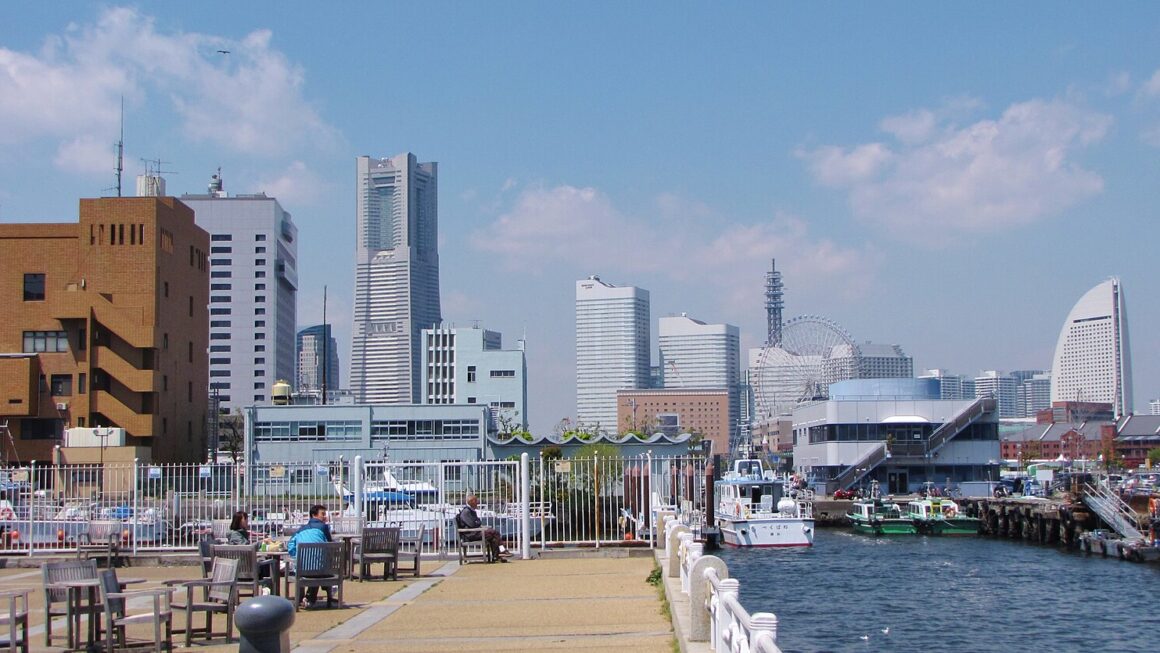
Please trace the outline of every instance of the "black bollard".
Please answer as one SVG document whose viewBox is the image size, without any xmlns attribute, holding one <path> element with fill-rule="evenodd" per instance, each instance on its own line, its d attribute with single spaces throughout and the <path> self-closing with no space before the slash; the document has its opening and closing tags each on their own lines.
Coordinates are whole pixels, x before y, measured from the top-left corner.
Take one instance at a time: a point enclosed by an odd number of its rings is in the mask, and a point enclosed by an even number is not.
<svg viewBox="0 0 1160 653">
<path fill-rule="evenodd" d="M 264 595 L 243 601 L 236 610 L 234 619 L 240 634 L 240 644 L 239 653 L 289 653 L 291 649 L 289 639 L 289 631 L 295 620 L 295 613 L 293 603 L 285 598 L 271 595 Z"/>
</svg>

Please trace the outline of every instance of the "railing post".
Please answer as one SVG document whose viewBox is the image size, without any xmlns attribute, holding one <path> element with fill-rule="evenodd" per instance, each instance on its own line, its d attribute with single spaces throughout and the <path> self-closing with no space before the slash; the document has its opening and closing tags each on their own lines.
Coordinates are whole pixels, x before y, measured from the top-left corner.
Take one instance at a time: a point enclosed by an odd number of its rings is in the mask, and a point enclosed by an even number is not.
<svg viewBox="0 0 1160 653">
<path fill-rule="evenodd" d="M 732 605 L 729 599 L 736 601 L 739 595 L 739 581 L 732 578 L 721 580 L 717 586 L 717 608 L 715 617 L 715 625 L 713 629 L 714 640 L 710 642 L 710 648 L 714 651 L 729 651 L 730 649 L 726 641 L 726 636 L 734 619 Z"/>
<path fill-rule="evenodd" d="M 351 489 L 353 492 L 353 500 L 355 503 L 355 512 L 360 528 L 365 522 L 364 507 L 364 486 L 363 459 L 361 455 L 356 455 L 353 461 L 350 475 Z"/>
<path fill-rule="evenodd" d="M 521 454 L 519 463 L 521 492 L 520 501 L 522 506 L 521 529 L 521 557 L 525 560 L 530 560 L 530 534 L 531 530 L 530 521 L 530 467 L 529 454 L 525 452 Z"/>
<path fill-rule="evenodd" d="M 132 484 L 131 488 L 132 504 L 132 508 L 130 516 L 130 532 L 132 544 L 133 555 L 136 556 L 138 552 L 138 527 L 140 523 L 139 506 L 139 470 L 140 462 L 138 458 L 134 458 L 132 470 Z M 112 567 L 112 560 L 108 564 Z"/>
<path fill-rule="evenodd" d="M 758 650 L 759 639 L 768 638 L 768 643 L 775 646 L 764 647 L 764 650 L 775 650 L 777 631 L 778 619 L 775 614 L 762 612 L 751 615 L 749 622 L 750 624 L 750 630 L 749 639 L 751 650 Z"/>
</svg>

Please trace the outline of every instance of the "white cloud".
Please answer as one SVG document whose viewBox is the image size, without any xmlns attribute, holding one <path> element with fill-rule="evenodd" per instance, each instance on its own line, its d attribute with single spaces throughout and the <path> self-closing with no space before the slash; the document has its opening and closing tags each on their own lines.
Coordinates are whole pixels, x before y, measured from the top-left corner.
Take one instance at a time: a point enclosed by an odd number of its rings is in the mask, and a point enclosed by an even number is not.
<svg viewBox="0 0 1160 653">
<path fill-rule="evenodd" d="M 74 152 L 80 143 L 111 141 L 117 130 L 121 98 L 126 97 L 127 109 L 157 112 L 169 107 L 178 113 L 184 134 L 193 142 L 206 141 L 236 152 L 270 156 L 283 155 L 297 147 L 325 147 L 337 141 L 336 131 L 324 122 L 303 96 L 303 72 L 272 46 L 270 31 L 257 30 L 236 43 L 208 34 L 158 32 L 153 19 L 126 7 L 107 9 L 93 25 L 71 26 L 62 34 L 48 38 L 37 55 L 0 48 L 0 118 L 6 126 L 0 133 L 0 143 L 17 143 L 48 136 L 69 144 L 61 149 Z M 218 54 L 218 49 L 232 51 L 229 55 Z"/>
<path fill-rule="evenodd" d="M 472 234 L 473 247 L 496 254 L 512 268 L 537 271 L 547 269 L 600 270 L 607 276 L 639 277 L 643 273 L 692 284 L 692 294 L 709 294 L 730 314 L 748 313 L 753 307 L 753 297 L 761 295 L 761 286 L 771 258 L 777 258 L 780 267 L 810 280 L 799 285 L 853 297 L 873 282 L 880 260 L 872 246 L 848 247 L 811 234 L 807 221 L 780 213 L 767 222 L 752 224 L 731 223 L 709 205 L 666 193 L 655 199 L 659 216 L 652 220 L 629 215 L 617 209 L 608 197 L 595 188 L 559 187 L 524 190 L 511 208 L 486 228 Z"/>
<path fill-rule="evenodd" d="M 1123 71 L 1119 71 L 1110 74 L 1104 88 L 1105 95 L 1110 96 L 1119 96 L 1131 90 L 1132 84 L 1132 78 L 1129 72 Z"/>
<path fill-rule="evenodd" d="M 276 176 L 271 178 L 259 178 L 252 190 L 245 190 L 239 192 L 264 192 L 268 195 L 277 198 L 284 207 L 310 205 L 314 204 L 330 190 L 327 182 L 318 174 L 301 161 L 294 161 Z"/>
<path fill-rule="evenodd" d="M 81 135 L 61 143 L 54 158 L 54 163 L 58 168 L 75 172 L 96 174 L 103 173 L 108 173 L 111 181 L 113 171 L 115 167 L 116 154 L 112 143 L 107 140 L 99 140 L 90 135 Z"/>
<path fill-rule="evenodd" d="M 1147 98 L 1151 98 L 1160 95 L 1160 69 L 1157 69 L 1150 78 L 1142 83 L 1139 91 L 1140 95 Z"/>
<path fill-rule="evenodd" d="M 891 134 L 902 143 L 913 144 L 925 141 L 932 136 L 937 124 L 936 116 L 931 110 L 921 109 L 903 115 L 884 118 L 880 124 L 881 130 Z"/>
<path fill-rule="evenodd" d="M 851 208 L 857 217 L 883 227 L 900 238 L 935 245 L 946 244 L 959 235 L 995 232 L 1012 226 L 1030 224 L 1064 210 L 1103 190 L 1103 178 L 1074 162 L 1072 153 L 1102 139 L 1112 124 L 1111 118 L 1064 101 L 1032 100 L 1010 106 L 997 120 L 981 120 L 963 127 L 931 120 L 936 114 L 917 112 L 883 120 L 883 128 L 895 135 L 899 143 L 893 147 L 878 142 L 850 147 L 825 146 L 799 153 L 819 183 L 848 191 Z"/>
</svg>

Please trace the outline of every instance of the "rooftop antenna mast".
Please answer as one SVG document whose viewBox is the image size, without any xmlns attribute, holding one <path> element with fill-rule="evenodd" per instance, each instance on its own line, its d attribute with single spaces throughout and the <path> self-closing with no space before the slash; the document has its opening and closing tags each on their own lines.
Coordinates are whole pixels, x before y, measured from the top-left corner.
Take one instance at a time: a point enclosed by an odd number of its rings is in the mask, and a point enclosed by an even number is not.
<svg viewBox="0 0 1160 653">
<path fill-rule="evenodd" d="M 123 155 L 124 119 L 124 101 L 122 95 L 121 99 L 120 122 L 120 127 L 119 140 L 115 143 L 116 149 L 116 158 L 115 177 L 116 183 L 115 188 L 117 197 L 122 197 Z M 105 190 L 112 190 L 111 188 Z"/>
<path fill-rule="evenodd" d="M 321 383 L 321 404 L 326 405 L 327 403 L 328 385 L 327 381 L 329 373 L 329 343 L 330 337 L 326 314 L 327 304 L 327 286 L 324 284 L 323 306 L 322 315 L 323 327 L 322 331 L 323 351 L 323 367 Z"/>
</svg>

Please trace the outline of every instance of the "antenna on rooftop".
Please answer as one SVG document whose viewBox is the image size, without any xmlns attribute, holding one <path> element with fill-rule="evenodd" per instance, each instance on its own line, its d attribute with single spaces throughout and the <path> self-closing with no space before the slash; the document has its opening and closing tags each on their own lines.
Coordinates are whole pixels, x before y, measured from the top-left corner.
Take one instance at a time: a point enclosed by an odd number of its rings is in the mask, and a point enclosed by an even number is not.
<svg viewBox="0 0 1160 653">
<path fill-rule="evenodd" d="M 117 198 L 122 196 L 123 151 L 124 121 L 124 102 L 122 96 L 121 100 L 120 123 L 120 130 L 119 139 L 115 144 L 116 148 L 115 187 Z M 112 190 L 115 188 L 111 187 L 103 190 Z"/>
<path fill-rule="evenodd" d="M 140 159 L 145 166 L 146 174 L 137 176 L 137 197 L 156 197 L 165 195 L 165 181 L 161 174 L 178 174 L 174 171 L 161 169 L 168 163 L 159 159 L 145 159 Z"/>
</svg>

